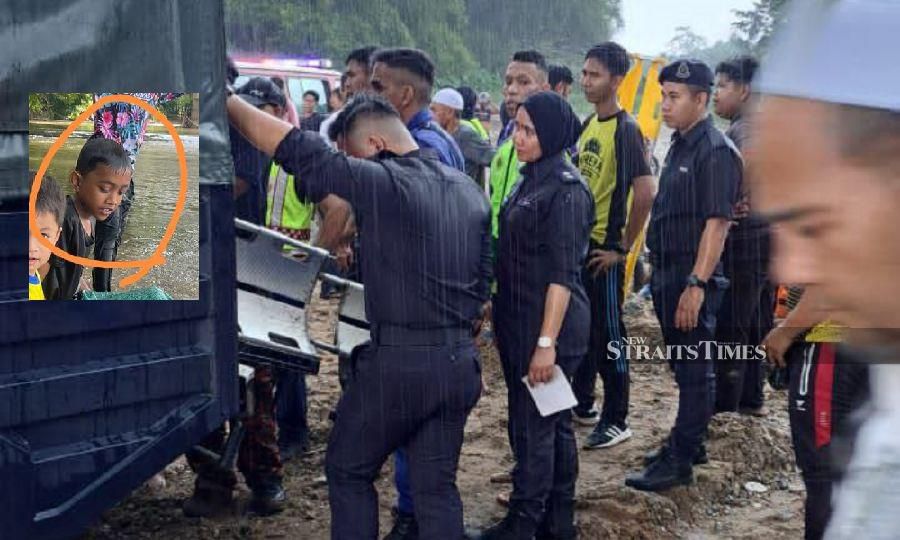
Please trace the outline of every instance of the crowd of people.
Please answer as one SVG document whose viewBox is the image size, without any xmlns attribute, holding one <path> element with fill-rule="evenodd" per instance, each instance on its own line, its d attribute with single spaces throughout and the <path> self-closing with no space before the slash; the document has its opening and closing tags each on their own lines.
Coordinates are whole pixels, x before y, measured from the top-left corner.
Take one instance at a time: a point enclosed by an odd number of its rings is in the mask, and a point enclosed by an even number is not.
<svg viewBox="0 0 900 540">
<path fill-rule="evenodd" d="M 759 61 L 745 55 L 711 67 L 695 59 L 675 59 L 660 71 L 662 119 L 675 132 L 659 178 L 652 174 L 646 140 L 635 120 L 617 101 L 617 91 L 631 65 L 629 52 L 611 41 L 587 49 L 579 83 L 594 112 L 583 122 L 566 102 L 574 76 L 532 49 L 512 54 L 503 78 L 503 127 L 496 143 L 489 136 L 491 102 L 467 87 L 434 90 L 435 65 L 423 50 L 365 47 L 348 54 L 337 111 L 318 122 L 289 121 L 284 94 L 273 81 L 260 77 L 227 91 L 226 106 L 232 130 L 238 216 L 308 240 L 312 220 L 318 215 L 317 244 L 330 250 L 364 283 L 371 340 L 353 352 L 350 378 L 335 411 L 326 458 L 333 538 L 376 538 L 379 508 L 373 483 L 386 460 L 393 454 L 397 499 L 394 526 L 387 538 L 576 539 L 575 505 L 579 455 L 572 421 L 595 426 L 581 446 L 590 451 L 616 446 L 634 436 L 628 422 L 630 391 L 628 329 L 623 317 L 624 262 L 646 228 L 652 269 L 650 290 L 679 394 L 675 424 L 656 450 L 644 457 L 645 468 L 622 480 L 633 489 L 658 492 L 692 483 L 694 468 L 711 459 L 704 443 L 711 416 L 723 411 L 763 416 L 764 358 L 739 354 L 765 346 L 773 385 L 783 387 L 778 368 L 787 368 L 790 420 L 796 458 L 806 486 L 806 538 L 891 537 L 889 502 L 897 502 L 896 475 L 897 367 L 859 361 L 840 343 L 861 328 L 897 328 L 897 301 L 879 296 L 899 253 L 876 240 L 889 224 L 897 224 L 895 175 L 900 136 L 897 95 L 847 90 L 848 73 L 826 91 L 797 59 L 824 67 L 833 46 L 798 52 L 789 45 L 759 83 Z M 482 531 L 465 530 L 462 503 L 455 481 L 466 420 L 481 394 L 481 365 L 475 339 L 486 319 L 492 322 L 507 390 L 509 443 L 515 466 L 496 475 L 511 482 L 506 518 Z M 272 374 L 264 369 L 257 391 L 269 397 L 256 406 L 239 462 L 261 513 L 279 512 L 285 501 L 278 436 L 295 433 L 280 446 L 303 445 L 303 419 L 280 417 L 275 427 Z M 206 516 L 229 502 L 235 477 L 219 478 L 194 458 L 198 487 L 184 511 Z M 528 390 L 563 376 L 573 389 L 576 406 L 543 416 Z M 840 438 L 853 439 L 851 414 L 870 398 L 876 408 L 858 436 L 854 461 L 841 463 L 831 450 Z M 853 226 L 856 239 L 828 229 L 854 212 L 841 202 L 852 197 L 884 221 Z M 852 3 L 835 11 L 836 22 L 887 32 L 878 14 Z M 296 377 L 277 391 L 296 398 L 276 405 L 301 418 L 306 384 Z M 861 332 L 872 344 L 895 346 L 896 330 Z M 851 32 L 840 32 L 845 55 L 860 43 Z M 716 127 L 709 108 L 731 125 L 725 133 Z M 792 78 L 785 65 L 790 58 L 803 75 Z M 602 403 L 594 404 L 596 378 L 603 387 Z M 879 498 L 863 497 L 868 485 Z"/>
</svg>

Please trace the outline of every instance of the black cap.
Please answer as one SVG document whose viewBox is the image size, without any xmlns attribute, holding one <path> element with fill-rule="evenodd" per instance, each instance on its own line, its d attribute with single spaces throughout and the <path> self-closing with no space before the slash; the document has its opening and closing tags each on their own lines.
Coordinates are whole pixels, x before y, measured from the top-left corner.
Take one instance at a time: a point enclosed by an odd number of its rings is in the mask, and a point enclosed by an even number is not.
<svg viewBox="0 0 900 540">
<path fill-rule="evenodd" d="M 283 93 L 271 79 L 267 77 L 253 77 L 246 83 L 235 91 L 236 93 L 247 102 L 257 107 L 268 104 L 280 107 L 285 107 L 285 97 Z"/>
<path fill-rule="evenodd" d="M 714 75 L 711 69 L 702 61 L 690 59 L 681 59 L 673 62 L 664 67 L 660 73 L 659 78 L 660 84 L 667 82 L 671 82 L 685 84 L 705 88 L 712 88 L 714 81 Z"/>
</svg>

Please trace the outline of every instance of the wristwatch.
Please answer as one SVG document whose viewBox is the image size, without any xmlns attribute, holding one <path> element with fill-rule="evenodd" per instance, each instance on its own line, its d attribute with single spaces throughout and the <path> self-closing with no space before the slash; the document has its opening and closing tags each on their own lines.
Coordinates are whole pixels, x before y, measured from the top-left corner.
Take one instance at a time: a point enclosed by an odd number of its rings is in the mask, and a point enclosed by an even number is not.
<svg viewBox="0 0 900 540">
<path fill-rule="evenodd" d="M 540 336 L 537 343 L 538 348 L 542 348 L 545 349 L 553 347 L 553 338 L 546 336 Z"/>
<path fill-rule="evenodd" d="M 705 290 L 707 286 L 707 282 L 702 280 L 695 274 L 691 274 L 687 279 L 687 287 L 697 287 Z"/>
</svg>

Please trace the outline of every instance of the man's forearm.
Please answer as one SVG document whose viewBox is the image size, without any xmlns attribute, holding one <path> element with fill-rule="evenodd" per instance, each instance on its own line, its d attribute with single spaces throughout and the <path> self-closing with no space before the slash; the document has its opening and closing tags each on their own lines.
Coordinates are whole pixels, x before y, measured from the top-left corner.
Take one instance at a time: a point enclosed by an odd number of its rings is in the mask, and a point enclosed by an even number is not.
<svg viewBox="0 0 900 540">
<path fill-rule="evenodd" d="M 793 337 L 795 337 L 803 332 L 828 318 L 828 314 L 822 305 L 818 287 L 812 285 L 805 288 L 803 294 L 794 309 L 790 311 L 780 326 L 790 331 Z"/>
<path fill-rule="evenodd" d="M 348 223 L 351 219 L 352 213 L 349 203 L 333 195 L 329 195 L 319 204 L 322 211 L 322 225 L 317 242 L 319 246 L 333 252 L 345 241 L 348 228 Z"/>
<path fill-rule="evenodd" d="M 704 281 L 708 280 L 712 274 L 721 257 L 730 224 L 725 218 L 712 218 L 707 220 L 700 242 L 697 259 L 693 268 L 693 273 L 700 279 Z"/>
<path fill-rule="evenodd" d="M 637 178 L 633 181 L 633 194 L 631 207 L 629 213 L 625 234 L 625 241 L 623 246 L 626 252 L 630 251 L 645 225 L 653 204 L 655 196 L 655 182 L 652 176 L 646 176 Z"/>
<path fill-rule="evenodd" d="M 270 115 L 254 107 L 236 95 L 231 95 L 226 100 L 226 107 L 231 124 L 259 150 L 270 156 L 274 156 L 278 146 L 284 138 L 293 128 L 291 124 Z"/>
</svg>

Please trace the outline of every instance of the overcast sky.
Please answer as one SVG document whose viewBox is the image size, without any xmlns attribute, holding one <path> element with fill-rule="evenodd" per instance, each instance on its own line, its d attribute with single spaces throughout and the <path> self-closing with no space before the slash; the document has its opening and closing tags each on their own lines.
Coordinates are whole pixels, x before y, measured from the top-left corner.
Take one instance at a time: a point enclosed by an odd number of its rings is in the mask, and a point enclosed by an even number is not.
<svg viewBox="0 0 900 540">
<path fill-rule="evenodd" d="M 630 51 L 646 55 L 652 56 L 664 51 L 668 42 L 673 38 L 677 26 L 689 26 L 698 34 L 706 38 L 711 44 L 720 39 L 727 39 L 731 32 L 731 23 L 735 20 L 732 10 L 737 9 L 745 10 L 752 6 L 754 0 L 622 0 L 624 28 L 613 37 Z"/>
</svg>

